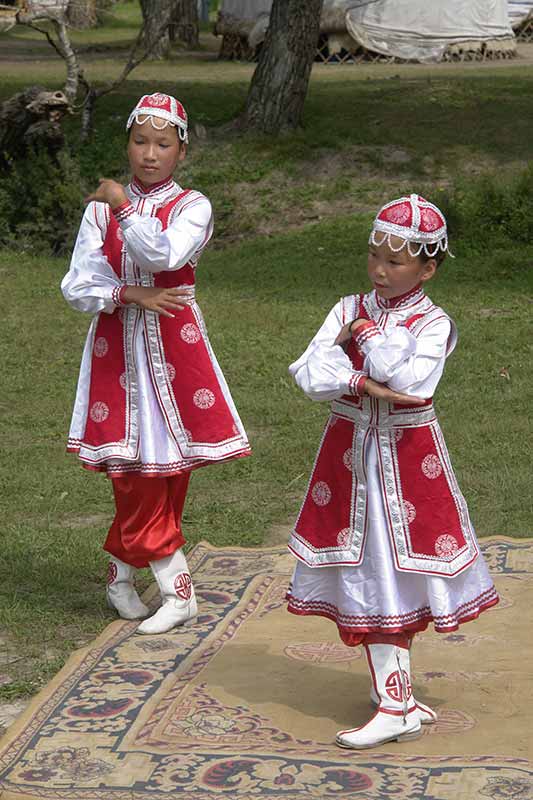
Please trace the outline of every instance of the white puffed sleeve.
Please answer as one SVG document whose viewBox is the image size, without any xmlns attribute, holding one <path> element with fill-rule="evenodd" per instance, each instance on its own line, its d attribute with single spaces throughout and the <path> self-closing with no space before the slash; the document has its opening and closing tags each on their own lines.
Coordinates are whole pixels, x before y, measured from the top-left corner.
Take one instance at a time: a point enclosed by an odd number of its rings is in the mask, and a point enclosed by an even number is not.
<svg viewBox="0 0 533 800">
<path fill-rule="evenodd" d="M 392 389 L 402 393 L 427 398 L 433 395 L 443 372 L 451 330 L 450 320 L 443 315 L 435 320 L 430 322 L 414 335 L 409 326 L 401 325 L 395 327 L 387 336 L 377 329 L 373 323 L 367 323 L 359 328 L 354 337 L 356 344 L 365 356 L 364 367 L 370 377 L 380 383 L 385 383 Z"/>
<path fill-rule="evenodd" d="M 70 267 L 61 284 L 61 289 L 66 301 L 74 308 L 80 311 L 95 314 L 102 311 L 112 313 L 119 304 L 118 293 L 122 285 L 120 280 L 102 252 L 103 238 L 99 220 L 104 219 L 103 204 L 92 202 L 87 206 L 80 227 L 71 259 Z"/>
<path fill-rule="evenodd" d="M 141 269 L 154 273 L 178 270 L 190 261 L 195 254 L 203 249 L 213 234 L 213 218 L 211 205 L 208 199 L 196 191 L 193 196 L 167 228 L 163 229 L 161 221 L 156 217 L 139 215 L 131 206 L 121 206 L 119 213 L 115 213 L 116 218 L 123 231 L 128 254 Z"/>
<path fill-rule="evenodd" d="M 342 302 L 339 302 L 330 312 L 323 324 L 303 354 L 288 368 L 299 388 L 311 399 L 317 401 L 329 401 L 350 394 L 361 394 L 365 375 L 353 369 L 352 362 L 340 345 L 333 344 L 343 325 L 342 318 Z"/>
</svg>

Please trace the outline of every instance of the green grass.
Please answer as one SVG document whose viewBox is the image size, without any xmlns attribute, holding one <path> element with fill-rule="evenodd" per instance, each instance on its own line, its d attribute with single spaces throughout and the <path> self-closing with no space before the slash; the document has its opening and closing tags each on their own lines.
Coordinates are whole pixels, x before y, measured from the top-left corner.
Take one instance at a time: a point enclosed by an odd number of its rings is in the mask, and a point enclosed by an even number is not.
<svg viewBox="0 0 533 800">
<path fill-rule="evenodd" d="M 85 472 L 64 449 L 78 366 L 88 319 L 67 309 L 57 288 L 66 263 L 6 252 L 0 259 L 5 296 L 11 300 L 4 308 L 0 359 L 10 378 L 2 397 L 4 457 L 2 465 L 1 602 L 3 625 L 15 650 L 22 648 L 26 658 L 19 671 L 19 683 L 0 688 L 0 696 L 11 697 L 43 682 L 74 645 L 94 635 L 113 616 L 104 609 L 102 580 L 106 561 L 100 547 L 112 515 L 111 484 L 103 477 Z M 259 238 L 206 254 L 199 270 L 199 300 L 206 314 L 211 338 L 254 446 L 253 458 L 195 472 L 185 515 L 185 528 L 190 544 L 206 538 L 214 545 L 260 545 L 271 526 L 294 519 L 327 413 L 327 405 L 308 402 L 290 381 L 286 366 L 299 355 L 338 296 L 365 287 L 365 247 L 368 219 L 345 218 L 274 238 Z M 529 493 L 531 424 L 530 417 L 532 342 L 531 312 L 533 247 L 486 253 L 484 257 L 459 250 L 457 260 L 447 262 L 431 288 L 431 296 L 455 317 L 461 333 L 460 346 L 451 358 L 438 394 L 438 406 L 451 454 L 479 534 L 529 535 L 533 531 Z M 499 375 L 501 367 L 509 369 L 510 382 Z"/>
<path fill-rule="evenodd" d="M 328 407 L 307 401 L 290 380 L 286 366 L 300 354 L 330 308 L 342 294 L 364 289 L 366 241 L 371 210 L 400 192 L 419 190 L 439 199 L 440 191 L 467 184 L 477 175 L 512 175 L 532 160 L 533 68 L 519 65 L 493 68 L 375 66 L 315 68 L 306 106 L 304 130 L 278 139 L 239 136 L 226 126 L 242 109 L 253 65 L 222 64 L 188 55 L 165 63 L 143 64 L 119 91 L 98 103 L 96 135 L 88 145 L 79 145 L 76 117 L 65 124 L 70 146 L 78 160 L 88 189 L 100 174 L 124 179 L 124 119 L 140 94 L 157 89 L 172 91 L 186 102 L 192 121 L 207 126 L 207 141 L 194 139 L 180 181 L 206 192 L 215 205 L 216 239 L 199 267 L 199 301 L 205 313 L 212 341 L 255 449 L 252 458 L 195 472 L 183 522 L 191 545 L 204 538 L 215 544 L 260 545 L 274 525 L 288 524 L 297 513 Z M 21 239 L 17 247 L 0 255 L 4 300 L 0 358 L 5 379 L 0 400 L 4 457 L 1 464 L 0 595 L 1 634 L 0 673 L 9 673 L 12 682 L 0 687 L 0 696 L 9 699 L 34 692 L 60 665 L 71 650 L 94 637 L 114 616 L 104 608 L 103 579 L 106 558 L 100 548 L 113 512 L 109 481 L 84 471 L 64 450 L 78 367 L 89 319 L 66 308 L 58 289 L 67 261 L 50 259 Z M 447 261 L 430 288 L 430 295 L 456 319 L 460 333 L 459 347 L 450 360 L 436 398 L 449 449 L 479 534 L 533 535 L 530 484 L 533 246 L 503 239 L 490 246 L 470 236 L 453 244 L 459 258 Z M 84 61 L 92 79 L 103 82 L 119 72 L 119 65 L 111 56 L 134 36 L 135 4 L 122 3 L 114 22 L 75 39 L 85 50 Z M 56 89 L 64 79 L 63 66 L 39 48 L 39 62 L 2 60 L 0 100 L 36 80 Z M 39 43 L 27 32 L 17 31 L 0 37 L 0 44 L 34 47 Z M 506 367 L 510 381 L 499 375 Z"/>
<path fill-rule="evenodd" d="M 340 213 L 368 211 L 380 205 L 392 192 L 417 190 L 431 196 L 459 179 L 473 179 L 480 174 L 514 174 L 533 158 L 531 131 L 533 127 L 533 69 L 525 68 L 519 78 L 511 68 L 492 73 L 459 73 L 452 81 L 447 73 L 428 79 L 427 75 L 391 81 L 381 79 L 345 81 L 343 72 L 336 81 L 319 69 L 310 87 L 303 130 L 284 137 L 241 136 L 224 127 L 242 111 L 249 77 L 238 79 L 240 66 L 199 62 L 192 73 L 186 65 L 150 65 L 142 81 L 138 72 L 116 92 L 101 99 L 97 105 L 95 137 L 86 145 L 79 144 L 77 116 L 65 123 L 72 152 L 79 162 L 87 191 L 101 175 L 124 180 L 127 175 L 124 121 L 140 94 L 158 88 L 178 94 L 185 102 L 193 123 L 207 127 L 208 140 L 193 138 L 188 157 L 180 173 L 181 184 L 207 192 L 216 210 L 218 242 L 259 232 L 269 233 Z M 18 88 L 14 77 L 6 78 L 0 89 L 6 97 Z"/>
</svg>

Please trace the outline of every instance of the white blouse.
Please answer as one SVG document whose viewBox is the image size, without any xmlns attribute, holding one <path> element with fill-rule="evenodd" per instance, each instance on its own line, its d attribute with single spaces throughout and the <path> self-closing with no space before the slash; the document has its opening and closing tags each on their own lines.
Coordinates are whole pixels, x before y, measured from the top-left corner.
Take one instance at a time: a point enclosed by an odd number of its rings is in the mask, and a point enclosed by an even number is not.
<svg viewBox="0 0 533 800">
<path fill-rule="evenodd" d="M 426 398 L 432 397 L 443 372 L 451 334 L 451 321 L 444 315 L 429 324 L 416 338 L 407 327 L 396 327 L 414 314 L 412 306 L 405 308 L 400 307 L 381 308 L 378 325 L 381 333 L 370 338 L 361 348 L 365 356 L 363 373 L 376 381 L 387 384 L 391 389 L 408 395 Z M 343 325 L 343 302 L 339 301 L 329 313 L 323 324 L 302 355 L 288 368 L 297 384 L 310 399 L 317 401 L 331 401 L 349 393 L 349 382 L 356 372 L 349 357 L 341 345 L 333 344 Z"/>
<path fill-rule="evenodd" d="M 134 195 L 131 186 L 126 188 L 126 193 L 142 214 L 137 210 L 120 223 L 129 258 L 142 269 L 153 273 L 178 270 L 192 259 L 205 247 L 213 232 L 213 219 L 211 205 L 208 199 L 196 192 L 191 200 L 164 231 L 160 219 L 150 215 L 155 205 L 162 204 L 158 192 L 154 198 L 141 201 Z M 113 290 L 121 287 L 122 283 L 102 252 L 106 226 L 106 204 L 93 202 L 88 205 L 84 214 L 72 256 L 69 270 L 60 285 L 66 301 L 77 310 L 93 314 L 100 312 L 113 313 L 116 307 L 112 298 Z M 177 275 L 176 286 L 180 283 Z"/>
</svg>

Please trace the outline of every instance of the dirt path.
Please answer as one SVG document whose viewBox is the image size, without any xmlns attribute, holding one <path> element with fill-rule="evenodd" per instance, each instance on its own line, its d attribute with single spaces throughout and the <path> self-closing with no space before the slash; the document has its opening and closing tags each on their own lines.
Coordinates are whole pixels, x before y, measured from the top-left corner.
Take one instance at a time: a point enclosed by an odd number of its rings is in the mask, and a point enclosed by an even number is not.
<svg viewBox="0 0 533 800">
<path fill-rule="evenodd" d="M 334 65 L 314 64 L 313 79 L 328 81 L 342 76 L 343 80 L 385 79 L 394 75 L 418 77 L 465 73 L 469 74 L 479 71 L 521 70 L 533 66 L 533 43 L 518 43 L 518 56 L 513 59 L 427 64 L 360 64 Z M 170 60 L 163 62 L 147 62 L 136 70 L 135 75 L 140 78 L 145 70 L 151 71 L 156 66 L 161 72 L 179 65 L 180 80 L 208 79 L 212 82 L 222 82 L 249 79 L 255 67 L 254 63 L 218 61 L 219 39 L 205 31 L 200 37 L 201 51 L 174 50 Z M 8 80 L 11 70 L 26 64 L 35 69 L 35 62 L 58 62 L 58 57 L 45 39 L 32 32 L 18 33 L 14 35 L 5 34 L 0 36 L 0 60 L 3 78 Z M 105 61 L 124 62 L 130 43 L 103 43 L 77 45 L 77 50 L 84 65 Z"/>
</svg>

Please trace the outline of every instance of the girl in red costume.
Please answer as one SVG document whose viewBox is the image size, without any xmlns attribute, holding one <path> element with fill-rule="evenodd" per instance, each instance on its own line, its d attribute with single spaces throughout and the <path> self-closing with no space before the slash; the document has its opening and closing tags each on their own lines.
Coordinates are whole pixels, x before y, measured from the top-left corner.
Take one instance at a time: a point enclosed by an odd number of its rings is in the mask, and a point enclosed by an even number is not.
<svg viewBox="0 0 533 800">
<path fill-rule="evenodd" d="M 187 115 L 181 103 L 169 95 L 158 93 L 142 97 L 129 116 L 127 152 L 133 178 L 128 187 L 111 180 L 101 180 L 98 188 L 89 198 L 68 271 L 61 286 L 66 301 L 74 308 L 93 315 L 83 355 L 68 445 L 69 451 L 77 452 L 85 468 L 106 472 L 113 485 L 116 513 L 103 548 L 110 554 L 107 594 L 109 604 L 126 620 L 149 616 L 134 587 L 134 575 L 137 568 L 150 566 L 160 588 L 162 604 L 158 611 L 139 625 L 137 632 L 147 634 L 163 633 L 197 615 L 194 589 L 182 547 L 181 520 L 191 469 L 247 455 L 250 451 L 246 435 L 208 338 L 204 319 L 195 299 L 195 275 L 198 261 L 213 232 L 212 210 L 208 199 L 198 192 L 180 187 L 171 177 L 187 152 Z"/>
<path fill-rule="evenodd" d="M 345 297 L 334 307 L 303 355 L 289 368 L 298 385 L 312 400 L 331 401 L 331 412 L 289 547 L 298 560 L 289 593 L 289 611 L 296 614 L 325 616 L 335 622 L 342 640 L 349 646 L 364 645 L 372 678 L 371 700 L 378 710 L 366 725 L 338 733 L 337 745 L 357 749 L 418 737 L 421 725 L 435 722 L 436 712 L 413 698 L 410 676 L 410 647 L 414 634 L 432 623 L 438 632 L 449 633 L 497 603 L 499 599 L 479 550 L 466 505 L 454 475 L 432 400 L 447 358 L 457 343 L 455 323 L 425 295 L 423 288 L 446 256 L 448 245 L 446 222 L 438 207 L 413 194 L 386 204 L 376 217 L 369 241 L 368 272 L 372 291 Z"/>
</svg>

